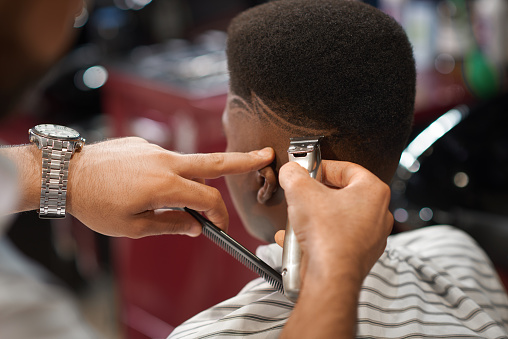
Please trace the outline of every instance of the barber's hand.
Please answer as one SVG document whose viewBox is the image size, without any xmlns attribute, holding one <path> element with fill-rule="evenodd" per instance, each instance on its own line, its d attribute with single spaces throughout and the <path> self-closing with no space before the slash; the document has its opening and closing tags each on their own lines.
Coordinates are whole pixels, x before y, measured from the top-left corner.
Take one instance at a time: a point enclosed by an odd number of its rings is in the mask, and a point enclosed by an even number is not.
<svg viewBox="0 0 508 339">
<path fill-rule="evenodd" d="M 271 163 L 275 155 L 272 149 L 247 153 L 183 154 L 168 151 L 158 146 L 139 138 L 122 138 L 85 146 L 81 152 L 75 153 L 70 166 L 67 209 L 73 215 L 90 228 L 107 235 L 137 238 L 149 235 L 166 234 L 185 234 L 197 237 L 201 232 L 201 227 L 197 221 L 186 212 L 163 209 L 165 207 L 188 207 L 205 213 L 207 217 L 219 227 L 226 230 L 228 226 L 228 216 L 225 205 L 218 190 L 204 184 L 205 180 L 228 174 L 236 174 L 260 169 Z"/>
<path fill-rule="evenodd" d="M 316 269 L 321 273 L 325 270 L 348 269 L 358 274 L 357 278 L 362 281 L 385 249 L 387 237 L 391 231 L 394 219 L 388 209 L 390 198 L 389 187 L 369 171 L 356 164 L 334 161 L 323 161 L 323 184 L 311 178 L 306 170 L 296 163 L 290 162 L 281 167 L 279 178 L 280 184 L 284 190 L 288 206 L 288 217 L 304 254 L 303 263 L 307 271 Z M 276 243 L 283 244 L 284 231 L 279 231 L 276 236 Z"/>
<path fill-rule="evenodd" d="M 280 338 L 310 337 L 315 338 L 354 338 L 355 334 L 358 303 L 362 282 L 385 248 L 387 239 L 392 227 L 393 219 L 388 209 L 390 194 L 388 186 L 361 166 L 350 163 L 334 161 L 323 161 L 323 184 L 311 178 L 306 170 L 296 163 L 290 162 L 281 167 L 279 177 L 280 184 L 284 190 L 288 206 L 288 217 L 302 249 L 302 282 L 299 298 L 292 313 L 281 334 Z M 276 233 L 276 241 L 282 246 L 284 230 Z"/>
</svg>

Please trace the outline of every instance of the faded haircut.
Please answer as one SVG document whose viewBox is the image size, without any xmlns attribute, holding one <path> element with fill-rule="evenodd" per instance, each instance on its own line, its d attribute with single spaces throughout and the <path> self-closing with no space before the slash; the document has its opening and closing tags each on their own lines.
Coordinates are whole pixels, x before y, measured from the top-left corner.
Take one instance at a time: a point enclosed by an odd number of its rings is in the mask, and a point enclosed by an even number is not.
<svg viewBox="0 0 508 339">
<path fill-rule="evenodd" d="M 341 159 L 357 162 L 375 172 L 389 162 L 397 162 L 410 132 L 413 117 L 416 75 L 412 47 L 403 29 L 394 19 L 375 8 L 362 2 L 339 0 L 281 0 L 266 3 L 252 8 L 238 15 L 229 25 L 227 51 L 231 91 L 248 102 L 256 95 L 279 116 L 294 125 L 337 131 L 325 143 L 333 155 L 336 148 L 348 149 L 350 159 Z"/>
</svg>

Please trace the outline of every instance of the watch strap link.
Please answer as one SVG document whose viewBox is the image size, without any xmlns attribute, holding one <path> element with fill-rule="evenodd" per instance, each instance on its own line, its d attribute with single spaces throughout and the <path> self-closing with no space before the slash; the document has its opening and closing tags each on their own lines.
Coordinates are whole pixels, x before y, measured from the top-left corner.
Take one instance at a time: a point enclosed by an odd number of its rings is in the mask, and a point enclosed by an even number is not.
<svg viewBox="0 0 508 339">
<path fill-rule="evenodd" d="M 64 218 L 66 210 L 66 200 L 68 176 L 68 169 L 71 158 L 73 154 L 73 145 L 71 142 L 44 138 L 42 141 L 42 177 L 39 218 Z"/>
</svg>

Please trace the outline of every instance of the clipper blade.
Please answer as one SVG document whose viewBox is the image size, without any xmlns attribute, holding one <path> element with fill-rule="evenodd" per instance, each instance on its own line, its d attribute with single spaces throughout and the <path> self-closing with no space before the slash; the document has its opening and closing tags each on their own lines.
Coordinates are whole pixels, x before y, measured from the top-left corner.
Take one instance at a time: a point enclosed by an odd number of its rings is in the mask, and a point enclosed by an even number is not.
<svg viewBox="0 0 508 339">
<path fill-rule="evenodd" d="M 284 294 L 289 300 L 296 302 L 300 293 L 301 281 L 300 270 L 301 272 L 301 249 L 292 226 L 288 221 L 286 227 L 284 242 L 282 264 L 282 271 Z M 315 179 L 321 181 L 321 161 L 320 142 L 323 136 L 309 136 L 303 137 L 290 138 L 290 145 L 288 149 L 288 157 L 290 162 L 296 162 L 307 170 L 310 176 Z"/>
</svg>

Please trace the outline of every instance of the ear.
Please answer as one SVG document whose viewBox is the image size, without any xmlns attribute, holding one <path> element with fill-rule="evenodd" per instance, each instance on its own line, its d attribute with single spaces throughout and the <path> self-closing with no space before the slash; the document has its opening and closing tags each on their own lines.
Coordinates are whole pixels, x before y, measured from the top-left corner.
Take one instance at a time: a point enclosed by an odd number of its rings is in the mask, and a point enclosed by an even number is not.
<svg viewBox="0 0 508 339">
<path fill-rule="evenodd" d="M 265 204 L 273 195 L 276 191 L 278 186 L 277 183 L 277 178 L 273 169 L 270 165 L 257 172 L 257 180 L 260 187 L 257 194 L 257 201 L 261 204 Z"/>
</svg>

